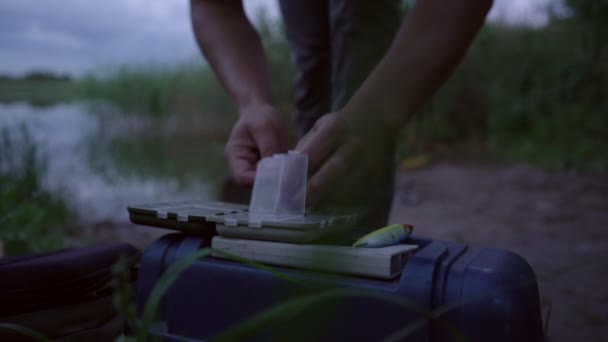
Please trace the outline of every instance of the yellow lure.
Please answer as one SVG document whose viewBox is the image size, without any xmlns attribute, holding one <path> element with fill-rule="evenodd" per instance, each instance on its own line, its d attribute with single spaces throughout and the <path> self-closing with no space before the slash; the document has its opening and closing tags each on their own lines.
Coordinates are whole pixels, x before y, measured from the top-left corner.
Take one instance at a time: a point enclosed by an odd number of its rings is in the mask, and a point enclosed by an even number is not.
<svg viewBox="0 0 608 342">
<path fill-rule="evenodd" d="M 394 224 L 374 231 L 362 237 L 353 244 L 353 247 L 357 247 L 376 248 L 396 245 L 402 242 L 410 236 L 413 230 L 413 226 L 406 224 Z"/>
</svg>

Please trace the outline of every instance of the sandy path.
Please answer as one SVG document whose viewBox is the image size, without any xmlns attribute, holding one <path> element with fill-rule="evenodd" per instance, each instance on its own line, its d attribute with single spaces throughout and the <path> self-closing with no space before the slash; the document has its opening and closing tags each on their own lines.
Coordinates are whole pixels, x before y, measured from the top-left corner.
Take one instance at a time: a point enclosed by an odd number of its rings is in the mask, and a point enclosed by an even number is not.
<svg viewBox="0 0 608 342">
<path fill-rule="evenodd" d="M 551 341 L 608 341 L 608 176 L 585 176 L 569 174 L 553 174 L 525 166 L 484 166 L 469 164 L 439 163 L 421 169 L 400 171 L 397 179 L 395 201 L 390 221 L 415 224 L 417 234 L 439 239 L 463 242 L 477 246 L 507 248 L 525 257 L 535 270 L 539 280 L 544 315 L 552 304 L 548 335 Z"/>
</svg>

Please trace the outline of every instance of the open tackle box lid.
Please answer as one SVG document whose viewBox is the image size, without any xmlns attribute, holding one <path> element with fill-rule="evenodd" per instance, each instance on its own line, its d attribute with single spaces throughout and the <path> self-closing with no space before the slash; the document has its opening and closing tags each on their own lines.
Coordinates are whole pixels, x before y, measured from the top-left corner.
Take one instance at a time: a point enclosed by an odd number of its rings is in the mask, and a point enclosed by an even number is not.
<svg viewBox="0 0 608 342">
<path fill-rule="evenodd" d="M 305 212 L 305 203 L 307 176 L 307 156 L 293 151 L 286 154 L 278 154 L 261 160 L 258 164 L 250 206 L 221 202 L 200 202 L 192 201 L 159 203 L 128 206 L 131 221 L 135 223 L 172 229 L 205 235 L 213 235 L 216 231 L 220 235 L 226 237 L 301 243 L 307 243 L 355 226 L 358 216 L 350 214 L 338 214 L 328 215 Z"/>
</svg>

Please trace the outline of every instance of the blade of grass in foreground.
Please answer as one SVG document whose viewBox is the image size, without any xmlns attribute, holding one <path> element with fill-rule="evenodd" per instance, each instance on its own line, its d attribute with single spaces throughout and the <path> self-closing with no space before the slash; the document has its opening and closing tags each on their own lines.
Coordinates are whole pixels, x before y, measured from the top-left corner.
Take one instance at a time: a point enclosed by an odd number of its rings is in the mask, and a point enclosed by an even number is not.
<svg viewBox="0 0 608 342">
<path fill-rule="evenodd" d="M 237 341 L 242 340 L 250 336 L 265 326 L 282 319 L 287 316 L 292 317 L 297 314 L 316 305 L 332 299 L 350 297 L 357 297 L 372 298 L 396 304 L 408 309 L 420 313 L 426 317 L 415 321 L 407 326 L 409 329 L 406 336 L 423 327 L 425 322 L 436 317 L 433 313 L 421 310 L 419 306 L 406 299 L 397 296 L 358 290 L 348 289 L 333 289 L 309 296 L 301 297 L 286 301 L 276 305 L 256 315 L 233 328 L 212 339 L 216 342 Z M 463 336 L 450 327 L 444 324 L 440 324 L 451 336 L 454 341 L 466 341 Z"/>
<path fill-rule="evenodd" d="M 292 299 L 276 305 L 254 316 L 213 339 L 215 341 L 230 341 L 241 340 L 253 334 L 262 328 L 287 316 L 291 317 L 318 304 L 337 298 L 352 297 L 362 297 L 373 298 L 396 304 L 413 311 L 420 313 L 423 317 L 414 321 L 388 336 L 386 341 L 402 340 L 424 326 L 426 322 L 437 318 L 462 305 L 464 303 L 455 303 L 447 304 L 432 311 L 421 310 L 417 305 L 404 298 L 392 295 L 351 289 L 333 289 L 312 295 Z M 145 341 L 148 327 L 156 311 L 164 293 L 184 270 L 194 262 L 201 257 L 208 256 L 212 250 L 208 248 L 199 251 L 182 259 L 173 265 L 161 278 L 152 293 L 144 311 L 144 324 L 142 324 L 138 340 Z M 226 257 L 272 274 L 287 281 L 303 284 L 304 283 L 272 268 L 225 252 L 213 251 Z M 447 331 L 455 341 L 466 341 L 464 337 L 444 322 L 438 321 L 438 326 Z M 471 299 L 476 300 L 526 285 L 525 283 L 498 289 Z"/>
<path fill-rule="evenodd" d="M 227 258 L 247 265 L 269 273 L 276 277 L 286 281 L 298 284 L 305 284 L 301 280 L 291 277 L 270 267 L 239 256 L 224 252 L 224 251 L 213 250 L 213 253 L 222 255 Z"/>
<path fill-rule="evenodd" d="M 147 336 L 149 327 L 157 312 L 161 301 L 165 293 L 173 284 L 178 278 L 180 274 L 188 268 L 193 263 L 200 258 L 208 256 L 211 254 L 211 248 L 206 248 L 197 251 L 181 259 L 174 264 L 163 274 L 154 287 L 146 303 L 142 316 L 142 321 L 137 334 L 137 341 L 142 342 L 147 341 Z"/>
<path fill-rule="evenodd" d="M 350 289 L 334 289 L 304 297 L 300 297 L 280 303 L 258 314 L 215 338 L 214 341 L 232 341 L 241 340 L 254 333 L 265 326 L 281 319 L 287 315 L 292 316 L 315 305 L 335 298 L 354 297 L 363 297 L 374 298 L 397 304 L 403 307 L 422 314 L 425 318 L 420 319 L 407 326 L 407 336 L 422 327 L 426 321 L 436 318 L 436 314 L 422 310 L 415 304 L 406 299 L 390 295 Z M 149 326 L 157 312 L 161 301 L 165 293 L 178 278 L 181 273 L 200 258 L 210 256 L 212 248 L 204 248 L 181 259 L 171 266 L 161 277 L 152 291 L 144 309 L 142 317 L 142 322 L 138 330 L 137 341 L 146 342 Z M 272 268 L 244 258 L 224 252 L 214 250 L 213 252 L 221 254 L 230 259 L 243 263 L 260 270 L 268 272 L 275 276 L 287 281 L 298 284 L 304 283 Z M 456 341 L 464 341 L 463 337 L 447 325 L 440 324 Z"/>
<path fill-rule="evenodd" d="M 415 321 L 401 329 L 392 333 L 392 334 L 382 341 L 384 342 L 394 342 L 401 341 L 415 330 L 424 325 L 425 321 L 439 318 L 449 312 L 469 303 L 504 293 L 508 291 L 512 291 L 526 286 L 531 283 L 527 281 L 522 281 L 490 291 L 483 293 L 466 300 L 467 301 L 450 303 L 445 304 L 432 311 L 426 318 L 422 318 Z M 438 323 L 446 328 L 449 328 L 445 322 L 438 321 Z"/>
<path fill-rule="evenodd" d="M 51 341 L 47 337 L 36 331 L 24 326 L 12 323 L 4 322 L 0 322 L 0 330 L 4 329 L 9 330 L 15 331 L 23 335 L 31 338 L 39 342 L 46 342 Z"/>
<path fill-rule="evenodd" d="M 432 311 L 427 311 L 408 300 L 394 295 L 342 288 L 343 289 L 334 289 L 311 295 L 292 299 L 278 304 L 246 320 L 235 327 L 214 338 L 214 341 L 231 341 L 240 340 L 251 335 L 265 326 L 282 319 L 288 315 L 293 316 L 316 305 L 332 299 L 350 297 L 357 297 L 372 298 L 399 305 L 424 316 L 408 324 L 403 328 L 389 335 L 385 341 L 396 341 L 406 337 L 423 327 L 428 321 L 436 319 L 462 305 L 463 303 L 453 303 L 444 305 Z M 166 271 L 155 286 L 145 307 L 140 328 L 137 335 L 137 341 L 146 341 L 149 326 L 153 319 L 164 294 L 178 278 L 180 274 L 199 258 L 210 256 L 212 248 L 205 248 L 189 255 L 179 260 Z M 269 273 L 279 278 L 296 284 L 305 285 L 303 281 L 289 276 L 273 268 L 226 252 L 213 250 L 214 253 L 220 254 L 225 257 Z M 463 336 L 444 322 L 437 321 L 439 327 L 445 330 L 456 341 L 466 341 Z M 470 300 L 477 300 L 487 296 L 495 295 L 525 285 L 525 283 L 498 289 Z"/>
<path fill-rule="evenodd" d="M 199 259 L 211 255 L 212 248 L 205 248 L 197 251 L 181 259 L 174 264 L 162 275 L 153 289 L 146 303 L 142 316 L 142 321 L 137 334 L 137 341 L 146 342 L 149 327 L 157 312 L 161 301 L 165 293 L 173 284 L 178 278 L 180 274 L 186 270 L 190 266 Z M 279 278 L 294 283 L 302 283 L 295 279 L 272 268 L 244 258 L 224 252 L 214 250 L 214 252 L 221 254 L 226 257 L 258 269 L 262 271 L 266 271 Z"/>
</svg>

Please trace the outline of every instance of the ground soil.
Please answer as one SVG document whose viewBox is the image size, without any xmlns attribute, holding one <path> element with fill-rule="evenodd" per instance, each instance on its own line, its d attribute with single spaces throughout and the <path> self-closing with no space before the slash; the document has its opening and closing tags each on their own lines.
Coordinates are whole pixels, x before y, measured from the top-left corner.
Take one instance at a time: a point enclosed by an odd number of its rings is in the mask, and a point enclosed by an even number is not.
<svg viewBox="0 0 608 342">
<path fill-rule="evenodd" d="M 608 176 L 579 175 L 571 173 L 551 173 L 524 165 L 486 165 L 443 162 L 414 170 L 404 170 L 399 173 L 396 185 L 395 201 L 390 221 L 414 224 L 417 234 L 438 239 L 462 242 L 475 246 L 506 248 L 519 254 L 531 264 L 538 277 L 544 318 L 550 309 L 548 332 L 549 341 L 608 341 Z"/>
<path fill-rule="evenodd" d="M 554 173 L 523 165 L 438 162 L 415 169 L 400 170 L 397 177 L 394 203 L 390 218 L 391 223 L 413 223 L 417 235 L 438 239 L 465 243 L 478 247 L 504 248 L 520 254 L 531 264 L 538 277 L 544 320 L 548 322 L 548 338 L 549 342 L 568 341 L 608 341 L 608 175 L 584 175 L 568 172 Z M 96 241 L 111 240 L 128 241 L 142 248 L 166 231 L 134 226 L 118 228 L 114 225 L 101 224 L 89 228 L 89 236 L 95 236 Z"/>
</svg>

